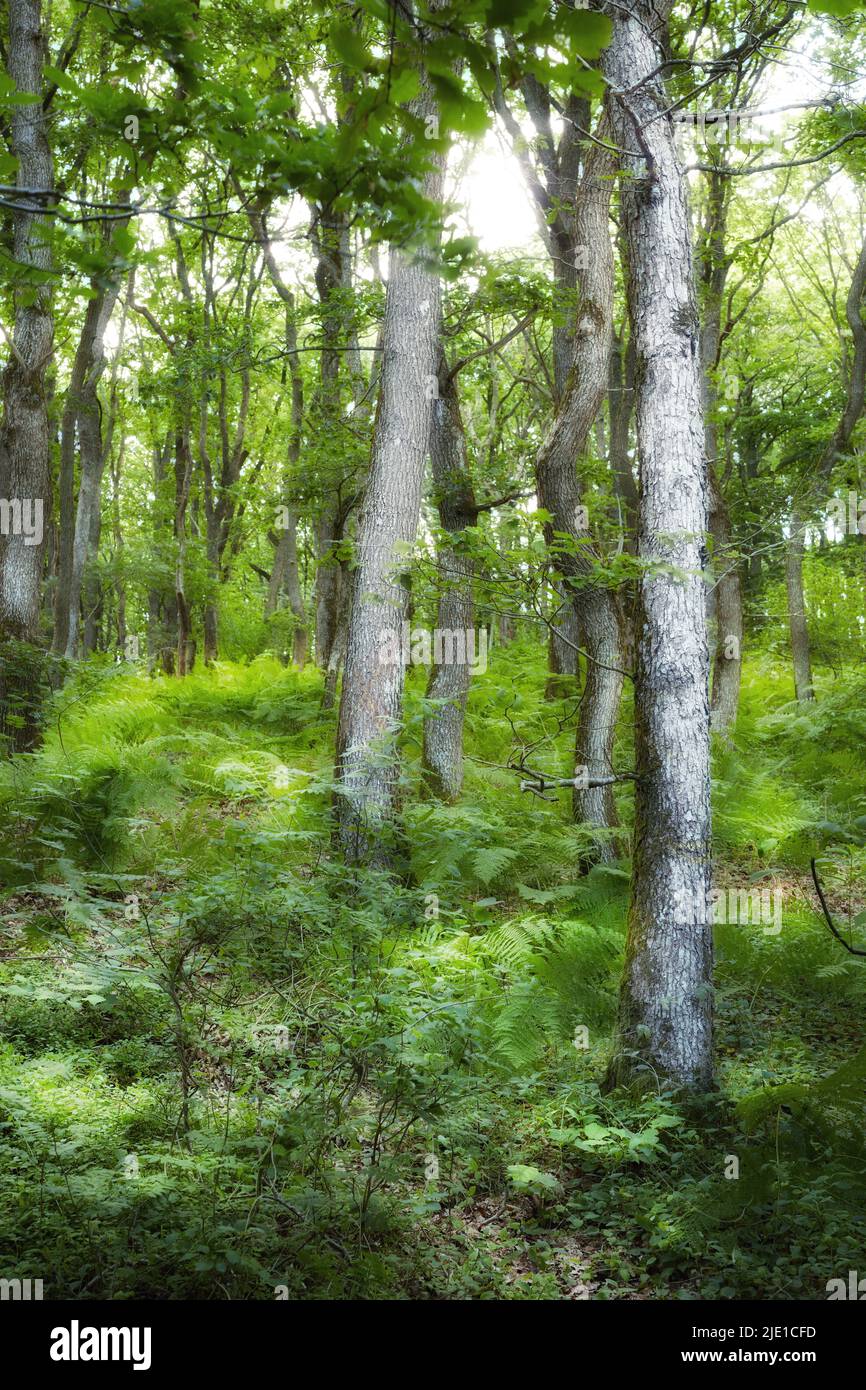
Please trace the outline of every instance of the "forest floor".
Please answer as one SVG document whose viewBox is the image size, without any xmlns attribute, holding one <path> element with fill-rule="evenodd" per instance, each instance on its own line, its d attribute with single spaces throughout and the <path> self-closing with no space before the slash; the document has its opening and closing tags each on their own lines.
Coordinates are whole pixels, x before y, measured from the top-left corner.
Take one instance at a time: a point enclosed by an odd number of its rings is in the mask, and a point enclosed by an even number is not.
<svg viewBox="0 0 866 1390">
<path fill-rule="evenodd" d="M 41 751 L 0 770 L 0 1242 L 3 1277 L 44 1278 L 46 1298 L 826 1298 L 826 1281 L 865 1267 L 866 964 L 840 948 L 817 913 L 808 860 L 817 853 L 838 922 L 857 937 L 863 905 L 866 774 L 860 757 L 866 684 L 852 675 L 825 686 L 812 709 L 794 708 L 786 671 L 765 657 L 748 667 L 737 739 L 715 749 L 713 793 L 717 884 L 766 895 L 778 918 L 721 923 L 716 930 L 718 1092 L 686 1107 L 660 1083 L 634 1094 L 602 1092 L 621 972 L 628 864 L 577 874 L 586 832 L 570 823 L 566 795 L 555 806 L 527 797 L 506 765 L 515 735 L 526 745 L 546 737 L 530 761 L 561 775 L 570 767 L 574 701 L 544 701 L 545 671 L 530 645 L 493 653 L 469 700 L 465 796 L 453 807 L 426 797 L 419 768 L 424 672 L 410 674 L 398 875 L 345 871 L 331 851 L 328 821 L 335 716 L 322 712 L 320 674 L 291 672 L 270 658 L 152 682 L 126 667 L 90 667 L 55 698 Z M 632 767 L 626 708 L 617 766 Z M 628 825 L 632 790 L 624 783 L 619 812 Z"/>
</svg>

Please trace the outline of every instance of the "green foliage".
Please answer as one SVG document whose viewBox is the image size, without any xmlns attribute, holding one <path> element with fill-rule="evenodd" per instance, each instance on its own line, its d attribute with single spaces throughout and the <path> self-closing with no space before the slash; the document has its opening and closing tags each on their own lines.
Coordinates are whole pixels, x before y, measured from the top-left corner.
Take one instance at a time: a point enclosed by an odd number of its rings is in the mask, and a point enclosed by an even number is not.
<svg viewBox="0 0 866 1390">
<path fill-rule="evenodd" d="M 833 716 L 816 709 L 794 734 L 750 692 L 739 752 L 716 752 L 717 841 L 727 863 L 787 883 L 780 934 L 737 924 L 717 927 L 720 1074 L 727 1099 L 697 1118 L 667 1094 L 603 1095 L 621 961 L 629 876 L 617 865 L 574 874 L 582 843 L 563 806 L 527 802 L 510 773 L 471 762 L 464 799 L 454 808 L 417 798 L 411 764 L 403 819 L 411 837 L 413 877 L 403 885 L 379 871 L 345 871 L 329 852 L 326 815 L 333 723 L 319 715 L 320 678 L 264 658 L 175 681 L 93 667 L 53 696 L 43 749 L 4 767 L 0 812 L 6 891 L 0 997 L 0 1235 L 22 1277 L 50 1250 L 53 1292 L 73 1297 L 270 1297 L 282 1285 L 295 1297 L 561 1297 L 576 1276 L 565 1255 L 572 1239 L 587 1249 L 580 1275 L 596 1297 L 773 1295 L 821 1296 L 860 1222 L 863 974 L 790 886 L 817 815 L 810 783 L 821 749 L 834 747 Z M 469 752 L 504 764 L 514 736 L 504 709 L 525 728 L 545 727 L 544 666 L 537 652 L 504 673 L 497 654 L 473 694 Z M 461 1230 L 502 1207 L 510 1214 L 467 1258 Z M 724 1155 L 742 1156 L 740 1180 L 724 1179 Z M 529 1258 L 534 1272 L 515 1281 L 511 1269 Z"/>
</svg>

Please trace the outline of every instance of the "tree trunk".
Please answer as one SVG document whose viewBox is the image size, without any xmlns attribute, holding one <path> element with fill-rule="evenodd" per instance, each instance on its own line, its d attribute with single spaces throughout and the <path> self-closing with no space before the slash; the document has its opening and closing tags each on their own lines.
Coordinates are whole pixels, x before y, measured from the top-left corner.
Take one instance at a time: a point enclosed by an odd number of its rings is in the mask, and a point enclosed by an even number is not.
<svg viewBox="0 0 866 1390">
<path fill-rule="evenodd" d="M 336 626 L 335 635 L 331 647 L 325 678 L 322 701 L 322 709 L 327 712 L 334 708 L 339 675 L 345 661 L 348 636 L 349 610 L 349 600 L 348 585 L 346 582 L 341 591 L 344 597 Z"/>
<path fill-rule="evenodd" d="M 80 460 L 79 493 L 71 542 L 61 539 L 62 582 L 58 585 L 58 606 L 63 591 L 63 611 L 56 614 L 54 639 L 56 647 L 63 638 L 66 659 L 73 660 L 77 654 L 82 591 L 85 585 L 85 567 L 97 558 L 101 525 L 101 486 L 116 411 L 116 368 L 107 438 L 103 440 L 103 414 L 98 389 L 106 364 L 105 335 L 120 292 L 120 282 L 114 279 L 107 285 L 92 283 L 93 298 L 89 301 L 75 358 L 64 412 L 61 445 L 61 509 L 68 521 L 74 484 L 74 439 L 77 432 Z M 89 576 L 85 604 L 88 621 L 84 641 L 85 654 L 95 646 L 94 620 L 101 603 L 98 578 Z M 119 338 L 118 355 L 123 344 L 128 306 L 134 291 L 134 273 L 130 274 Z M 103 247 L 107 246 L 118 223 L 106 223 L 103 230 Z M 129 193 L 123 193 L 123 200 L 129 202 Z"/>
<path fill-rule="evenodd" d="M 739 556 L 732 545 L 730 520 L 727 506 L 714 470 L 710 464 L 709 473 L 711 507 L 710 527 L 714 545 L 716 633 L 711 704 L 711 727 L 726 736 L 734 726 L 738 711 L 742 669 L 743 611 Z"/>
<path fill-rule="evenodd" d="M 382 373 L 369 476 L 356 541 L 356 566 L 352 575 L 349 628 L 337 737 L 337 818 L 340 838 L 347 860 L 388 863 L 387 826 L 393 812 L 398 774 L 397 734 L 402 716 L 404 673 L 401 638 L 407 607 L 407 590 L 400 573 L 401 552 L 416 540 L 424 468 L 430 436 L 433 402 L 431 384 L 437 380 L 440 288 L 438 275 L 421 260 L 394 248 L 386 295 Z M 425 183 L 425 196 L 441 201 L 444 157 L 434 153 Z M 423 123 L 436 117 L 435 103 L 423 78 L 422 93 L 412 107 Z"/>
<path fill-rule="evenodd" d="M 609 365 L 608 390 L 610 421 L 610 443 L 609 456 L 614 490 L 620 505 L 625 551 L 630 554 L 635 554 L 638 520 L 639 498 L 629 453 L 630 428 L 633 410 L 634 386 L 634 346 L 631 337 L 624 350 L 622 340 L 626 333 L 624 328 L 622 334 L 613 337 Z"/>
<path fill-rule="evenodd" d="M 545 687 L 545 699 L 551 700 L 575 697 L 579 670 L 578 651 L 581 641 L 576 611 L 571 595 L 555 580 L 551 585 L 552 612 L 548 643 L 548 675 Z"/>
<path fill-rule="evenodd" d="M 124 560 L 124 540 L 122 526 L 120 499 L 120 486 L 126 440 L 123 435 L 111 466 L 112 498 L 112 533 L 114 552 L 113 561 L 113 582 L 117 600 L 116 613 L 116 639 L 117 649 L 122 659 L 126 657 L 127 633 L 126 598 L 126 582 Z"/>
<path fill-rule="evenodd" d="M 280 536 L 266 597 L 265 616 L 269 616 L 276 611 L 281 590 L 285 587 L 296 623 L 293 634 L 292 663 L 301 668 L 306 664 L 308 649 L 308 637 L 307 614 L 300 582 L 297 543 L 297 515 L 293 508 L 288 508 L 287 525 Z"/>
<path fill-rule="evenodd" d="M 570 375 L 553 424 L 535 463 L 539 505 L 550 514 L 544 533 L 565 592 L 571 598 L 586 659 L 586 680 L 576 732 L 574 810 L 576 818 L 606 832 L 618 824 L 611 786 L 585 787 L 579 783 L 612 775 L 613 744 L 622 686 L 621 617 L 617 595 L 595 576 L 598 563 L 590 542 L 588 521 L 575 462 L 583 456 L 608 385 L 613 299 L 613 257 L 608 222 L 612 185 L 612 157 L 605 146 L 593 145 L 582 176 L 575 212 L 575 240 L 584 250 L 577 276 L 579 299 Z M 608 834 L 601 834 L 597 842 L 597 856 L 605 861 L 616 857 L 617 846 Z"/>
<path fill-rule="evenodd" d="M 804 540 L 804 527 L 799 515 L 795 510 L 791 516 L 791 534 L 786 548 L 785 571 L 789 625 L 794 672 L 796 700 L 809 701 L 814 699 L 811 664 L 810 643 L 806 615 L 803 576 Z"/>
<path fill-rule="evenodd" d="M 185 588 L 186 570 L 186 517 L 191 486 L 192 464 L 192 454 L 188 434 L 184 428 L 177 430 L 175 443 L 175 531 L 177 546 L 175 572 L 175 597 L 177 618 L 176 674 L 183 679 L 190 671 L 191 617 Z"/>
<path fill-rule="evenodd" d="M 33 285 L 25 282 L 16 290 L 12 340 L 2 380 L 2 418 L 0 422 L 0 497 L 4 504 L 4 524 L 0 533 L 0 641 L 34 643 L 38 635 L 45 532 L 51 509 L 49 395 L 47 372 L 53 353 L 54 324 L 48 279 L 52 266 L 50 234 L 51 218 L 25 210 L 33 201 L 27 195 L 13 215 L 13 252 L 16 265 L 44 276 Z M 16 185 L 18 189 L 53 189 L 53 166 L 42 102 L 45 49 L 40 0 L 9 0 L 8 76 L 21 99 L 10 107 L 10 151 L 17 162 Z M 0 647 L 0 730 L 13 752 L 32 747 L 37 739 L 41 688 L 37 655 Z"/>
<path fill-rule="evenodd" d="M 33 642 L 38 629 L 44 544 L 44 521 L 50 509 L 50 437 L 46 374 L 53 353 L 54 327 L 49 284 L 39 282 L 34 289 L 25 284 L 16 291 L 14 325 L 9 357 L 2 379 L 2 420 L 0 424 L 0 496 L 7 503 L 9 515 L 0 535 L 0 635 Z M 10 107 L 11 149 L 17 163 L 17 188 L 52 189 L 53 167 L 42 104 L 44 45 L 40 0 L 9 0 L 8 74 L 18 93 L 33 98 Z M 15 263 L 47 276 L 51 271 L 50 218 L 24 210 L 33 200 L 24 197 L 21 210 L 13 214 Z M 25 527 L 14 523 L 15 505 L 33 521 L 29 536 Z"/>
<path fill-rule="evenodd" d="M 708 658 L 704 580 L 707 485 L 702 414 L 699 332 L 694 290 L 686 183 L 677 159 L 667 97 L 660 74 L 667 50 L 660 26 L 671 6 L 632 0 L 613 14 L 613 39 L 602 61 L 613 92 L 609 99 L 616 144 L 635 153 L 623 156 L 622 213 L 628 253 L 630 313 L 636 353 L 636 420 L 641 479 L 639 557 L 650 569 L 640 577 L 636 689 L 636 749 L 637 769 L 633 882 L 617 1047 L 608 1078 L 615 1084 L 640 1074 L 655 1085 L 660 1075 L 689 1088 L 706 1089 L 712 1080 L 712 972 Z"/>
<path fill-rule="evenodd" d="M 341 600 L 340 586 L 341 566 L 334 556 L 334 549 L 342 540 L 342 525 L 337 504 L 330 502 L 318 519 L 315 532 L 316 546 L 316 572 L 314 588 L 316 662 L 321 668 L 327 669 L 339 619 Z"/>
<path fill-rule="evenodd" d="M 434 402 L 430 446 L 432 469 L 442 530 L 450 537 L 441 543 L 438 558 L 439 584 L 437 624 L 440 661 L 435 660 L 437 646 L 434 640 L 434 660 L 426 693 L 428 700 L 442 701 L 425 716 L 423 738 L 423 762 L 434 794 L 452 803 L 459 797 L 463 781 L 463 731 L 466 702 L 472 678 L 469 647 L 475 655 L 474 612 L 471 559 L 454 539 L 477 522 L 478 511 L 471 482 L 456 384 L 443 354 L 440 363 L 438 397 Z"/>
<path fill-rule="evenodd" d="M 714 171 L 708 178 L 707 209 L 701 256 L 701 352 L 705 440 L 709 485 L 709 525 L 713 540 L 714 587 L 710 592 L 715 623 L 715 645 L 711 707 L 711 726 L 725 736 L 736 723 L 741 682 L 743 623 L 740 559 L 732 543 L 730 518 L 723 491 L 718 442 L 718 394 L 715 377 L 721 353 L 723 300 L 730 262 L 725 246 L 730 189 L 730 181 Z"/>
</svg>

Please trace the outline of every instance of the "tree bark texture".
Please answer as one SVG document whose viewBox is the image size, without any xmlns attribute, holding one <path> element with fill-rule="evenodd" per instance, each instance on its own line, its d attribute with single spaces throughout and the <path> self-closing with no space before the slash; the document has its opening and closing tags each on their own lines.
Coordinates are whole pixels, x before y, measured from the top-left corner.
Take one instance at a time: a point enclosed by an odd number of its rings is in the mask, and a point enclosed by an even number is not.
<svg viewBox="0 0 866 1390">
<path fill-rule="evenodd" d="M 347 647 L 338 726 L 336 811 L 340 839 L 348 861 L 388 862 L 385 826 L 392 816 L 398 777 L 396 737 L 401 723 L 404 676 L 401 648 L 402 625 L 407 611 L 407 589 L 400 576 L 401 554 L 416 542 L 422 484 L 429 441 L 439 350 L 440 285 L 438 275 L 421 259 L 394 248 L 392 252 L 385 307 L 381 379 L 369 475 L 356 538 L 356 563 L 352 574 Z M 433 152 L 425 182 L 425 196 L 441 202 L 445 156 Z M 413 109 L 423 121 L 435 116 L 436 107 L 425 81 Z"/>
<path fill-rule="evenodd" d="M 0 421 L 0 498 L 26 506 L 42 508 L 43 523 L 39 539 L 10 524 L 7 535 L 0 535 L 0 636 L 31 642 L 38 636 L 45 527 L 50 513 L 50 433 L 46 373 L 53 353 L 54 329 L 49 278 L 51 270 L 50 218 L 32 211 L 33 200 L 25 197 L 13 215 L 13 254 L 22 276 L 15 298 L 15 316 L 9 355 L 2 377 L 2 417 Z M 9 0 L 8 75 L 23 100 L 10 108 L 11 151 L 17 161 L 17 188 L 47 190 L 53 188 L 53 161 L 47 133 L 48 118 L 42 107 L 45 48 L 40 0 Z"/>
<path fill-rule="evenodd" d="M 577 461 L 585 454 L 590 434 L 607 390 L 613 306 L 613 256 L 608 222 L 612 185 L 613 160 L 607 148 L 594 144 L 586 162 L 575 210 L 575 240 L 585 249 L 576 277 L 579 296 L 570 374 L 552 426 L 535 463 L 539 505 L 551 515 L 545 526 L 546 540 L 565 592 L 571 597 L 586 658 L 586 677 L 578 723 L 575 751 L 576 768 L 586 770 L 586 780 L 610 776 L 615 732 L 622 686 L 621 616 L 617 594 L 596 578 L 598 560 L 591 546 L 588 519 L 582 500 Z M 583 788 L 576 784 L 574 795 L 575 818 L 607 831 L 616 826 L 617 820 L 611 785 Z M 600 835 L 597 852 L 600 859 L 615 859 L 618 849 L 609 835 Z"/>
<path fill-rule="evenodd" d="M 702 378 L 686 184 L 678 161 L 661 70 L 667 49 L 664 25 L 671 6 L 630 0 L 612 11 L 613 39 L 603 58 L 616 143 L 623 148 L 622 214 L 628 255 L 630 314 L 636 354 L 636 416 L 640 477 L 639 557 L 647 567 L 639 582 L 635 729 L 637 768 L 633 882 L 617 1045 L 609 1080 L 664 1076 L 688 1088 L 705 1089 L 712 1082 L 712 972 L 708 656 L 704 576 L 708 496 L 702 412 Z"/>
<path fill-rule="evenodd" d="M 430 446 L 432 470 L 441 528 L 449 537 L 440 544 L 438 559 L 439 583 L 437 626 L 442 644 L 443 660 L 432 667 L 426 693 L 428 699 L 442 702 L 424 717 L 423 760 L 434 793 L 446 801 L 457 801 L 463 784 L 463 732 L 466 704 L 472 678 L 467 635 L 474 630 L 473 569 L 471 559 L 460 545 L 460 534 L 477 523 L 478 510 L 473 490 L 456 383 L 443 356 L 440 360 L 438 395 L 434 401 Z M 456 642 L 449 638 L 449 651 L 445 650 L 445 633 L 462 635 Z"/>
</svg>

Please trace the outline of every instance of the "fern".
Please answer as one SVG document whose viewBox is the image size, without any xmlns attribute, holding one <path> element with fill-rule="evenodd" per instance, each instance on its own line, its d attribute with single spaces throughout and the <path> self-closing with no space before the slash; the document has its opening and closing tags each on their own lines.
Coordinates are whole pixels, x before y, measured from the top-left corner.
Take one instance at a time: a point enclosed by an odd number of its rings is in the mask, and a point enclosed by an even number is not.
<svg viewBox="0 0 866 1390">
<path fill-rule="evenodd" d="M 518 853 L 516 849 L 505 846 L 492 846 L 477 851 L 473 856 L 472 863 L 475 876 L 486 888 L 500 877 L 503 870 L 516 859 Z"/>
</svg>

